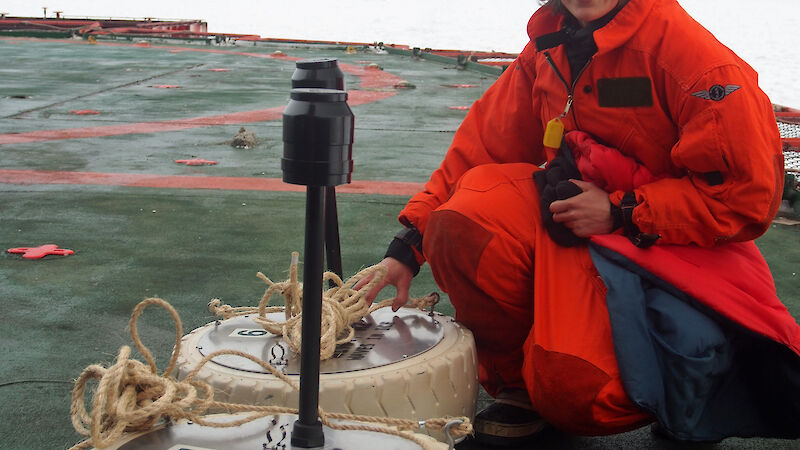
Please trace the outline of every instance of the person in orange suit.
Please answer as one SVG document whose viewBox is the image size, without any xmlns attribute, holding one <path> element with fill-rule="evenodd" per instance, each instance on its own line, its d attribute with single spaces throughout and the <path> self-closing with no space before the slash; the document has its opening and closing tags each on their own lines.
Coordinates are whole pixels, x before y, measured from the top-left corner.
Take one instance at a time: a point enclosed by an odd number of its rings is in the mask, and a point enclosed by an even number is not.
<svg viewBox="0 0 800 450">
<path fill-rule="evenodd" d="M 367 294 L 369 302 L 387 285 L 396 286 L 395 310 L 405 304 L 413 277 L 427 260 L 439 287 L 449 295 L 459 320 L 475 333 L 481 385 L 496 400 L 475 417 L 476 439 L 492 445 L 516 445 L 531 439 L 548 424 L 573 434 L 598 435 L 628 431 L 655 421 L 659 434 L 684 441 L 716 441 L 732 435 L 798 438 L 800 401 L 777 406 L 779 395 L 755 405 L 746 386 L 726 404 L 716 393 L 762 381 L 745 368 L 762 363 L 757 354 L 773 354 L 786 388 L 800 387 L 800 329 L 777 298 L 769 271 L 751 240 L 764 233 L 777 211 L 782 190 L 783 163 L 780 139 L 769 99 L 759 88 L 755 71 L 696 22 L 673 0 L 550 0 L 535 12 L 528 23 L 529 44 L 470 110 L 439 168 L 432 174 L 423 191 L 413 196 L 398 217 L 404 227 L 395 237 L 380 264 L 388 269 L 386 277 Z M 729 420 L 723 413 L 733 407 L 760 412 Z M 785 422 L 762 419 L 778 410 L 796 418 Z M 741 328 L 765 338 L 754 343 L 738 336 Z M 673 323 L 700 324 L 688 331 L 670 332 Z M 674 277 L 702 273 L 703 283 Z M 725 274 L 718 260 L 736 261 Z"/>
</svg>

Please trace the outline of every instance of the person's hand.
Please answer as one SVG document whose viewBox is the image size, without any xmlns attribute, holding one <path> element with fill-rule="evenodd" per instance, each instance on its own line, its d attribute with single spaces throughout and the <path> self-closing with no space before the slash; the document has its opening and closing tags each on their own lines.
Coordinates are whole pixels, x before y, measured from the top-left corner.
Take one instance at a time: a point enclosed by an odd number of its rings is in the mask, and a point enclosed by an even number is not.
<svg viewBox="0 0 800 450">
<path fill-rule="evenodd" d="M 608 197 L 608 193 L 591 183 L 572 179 L 571 181 L 581 189 L 583 192 L 568 199 L 555 201 L 550 206 L 550 211 L 553 215 L 553 221 L 566 225 L 577 237 L 588 237 L 594 235 L 611 233 L 613 226 L 613 221 L 610 211 L 610 201 Z"/>
<path fill-rule="evenodd" d="M 396 289 L 396 296 L 392 305 L 392 310 L 396 311 L 407 303 L 409 299 L 409 289 L 413 278 L 413 274 L 410 268 L 395 258 L 387 257 L 378 264 L 386 267 L 387 271 L 386 276 L 376 284 L 366 293 L 365 298 L 366 302 L 371 305 L 378 294 L 386 285 L 393 285 Z M 370 282 L 375 277 L 374 273 L 356 282 L 354 290 L 360 290 Z"/>
</svg>

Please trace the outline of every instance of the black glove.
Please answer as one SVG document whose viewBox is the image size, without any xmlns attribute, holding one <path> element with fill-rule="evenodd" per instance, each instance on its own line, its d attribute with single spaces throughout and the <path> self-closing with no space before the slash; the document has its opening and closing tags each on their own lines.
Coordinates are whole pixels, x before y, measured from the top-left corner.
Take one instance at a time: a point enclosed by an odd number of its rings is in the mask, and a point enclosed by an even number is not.
<svg viewBox="0 0 800 450">
<path fill-rule="evenodd" d="M 586 239 L 577 236 L 568 228 L 562 224 L 554 222 L 552 214 L 549 209 L 552 202 L 570 198 L 583 192 L 577 185 L 567 180 L 570 179 L 582 179 L 569 149 L 562 139 L 562 145 L 558 155 L 553 160 L 549 162 L 544 170 L 534 172 L 533 177 L 540 194 L 540 208 L 543 225 L 553 241 L 562 246 L 571 247 L 585 243 Z"/>
</svg>

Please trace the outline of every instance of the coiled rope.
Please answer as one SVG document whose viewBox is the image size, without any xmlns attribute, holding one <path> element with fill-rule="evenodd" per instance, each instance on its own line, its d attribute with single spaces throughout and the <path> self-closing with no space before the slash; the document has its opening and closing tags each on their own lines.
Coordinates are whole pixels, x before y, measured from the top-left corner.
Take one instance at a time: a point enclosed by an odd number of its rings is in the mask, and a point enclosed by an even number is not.
<svg viewBox="0 0 800 450">
<path fill-rule="evenodd" d="M 221 350 L 205 356 L 183 381 L 176 380 L 172 375 L 181 347 L 182 323 L 175 309 L 167 302 L 158 298 L 147 298 L 134 308 L 129 324 L 134 344 L 146 360 L 146 364 L 131 358 L 131 349 L 127 346 L 121 347 L 115 363 L 108 368 L 98 364 L 87 366 L 75 382 L 71 400 L 71 420 L 76 432 L 88 438 L 74 446 L 71 450 L 109 447 L 126 435 L 151 430 L 153 426 L 171 420 L 186 419 L 199 425 L 218 428 L 235 427 L 266 416 L 284 414 L 298 414 L 297 409 L 287 407 L 248 405 L 215 401 L 213 387 L 206 383 L 192 379 L 208 361 L 225 354 L 235 355 L 253 361 L 296 390 L 300 387 L 292 380 L 264 361 L 245 353 L 232 350 Z M 472 425 L 467 417 L 431 419 L 419 422 L 410 420 L 324 412 L 320 407 L 319 416 L 322 423 L 332 429 L 368 431 L 390 434 L 413 441 L 426 450 L 434 450 L 441 444 L 411 431 L 422 427 L 434 430 L 447 430 L 446 434 L 458 438 L 472 433 Z M 176 326 L 176 340 L 167 369 L 159 376 L 154 359 L 139 337 L 136 322 L 143 310 L 150 305 L 156 305 L 168 310 Z M 236 421 L 220 423 L 203 417 L 211 409 L 251 413 Z M 87 411 L 84 395 L 90 380 L 96 380 L 98 384 L 91 402 L 91 410 Z M 338 423 L 331 420 L 341 420 L 370 423 L 366 424 Z"/>
<path fill-rule="evenodd" d="M 344 282 L 335 273 L 327 272 L 323 273 L 323 285 L 331 281 L 335 286 L 323 292 L 320 351 L 320 360 L 332 358 L 337 344 L 348 342 L 353 338 L 355 332 L 352 325 L 374 311 L 391 305 L 394 299 L 389 299 L 369 306 L 364 297 L 371 288 L 386 276 L 386 267 L 375 265 L 364 269 Z M 302 318 L 302 284 L 298 280 L 299 254 L 293 251 L 289 272 L 289 279 L 276 283 L 260 272 L 256 275 L 268 285 L 257 307 L 233 307 L 223 303 L 218 299 L 212 300 L 208 306 L 210 312 L 223 319 L 246 315 L 254 315 L 253 320 L 274 335 L 282 336 L 293 352 L 299 354 L 301 350 Z M 408 301 L 410 305 L 422 310 L 433 307 L 440 299 L 436 292 L 421 298 L 413 298 Z M 285 298 L 285 306 L 266 306 L 274 294 L 279 294 Z M 373 275 L 369 283 L 359 290 L 352 289 L 356 281 Z M 278 321 L 268 318 L 267 314 L 283 311 L 286 321 Z"/>
</svg>

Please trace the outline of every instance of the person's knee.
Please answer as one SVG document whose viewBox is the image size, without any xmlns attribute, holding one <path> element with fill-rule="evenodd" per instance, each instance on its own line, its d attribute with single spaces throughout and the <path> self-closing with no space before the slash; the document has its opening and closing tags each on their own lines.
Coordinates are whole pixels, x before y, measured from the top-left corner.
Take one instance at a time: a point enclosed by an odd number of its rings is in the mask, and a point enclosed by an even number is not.
<svg viewBox="0 0 800 450">
<path fill-rule="evenodd" d="M 531 263 L 538 211 L 532 177 L 533 165 L 521 163 L 517 164 L 490 164 L 474 167 L 463 175 L 449 200 L 432 212 L 423 240 L 423 251 L 438 280 L 457 271 L 460 279 L 476 279 L 480 263 L 493 265 L 529 267 Z"/>
<path fill-rule="evenodd" d="M 491 232 L 460 212 L 451 210 L 436 210 L 431 215 L 427 230 L 423 240 L 423 251 L 435 273 L 451 272 L 456 270 L 471 279 L 476 276 L 479 263 L 484 250 L 493 237 Z"/>
</svg>

